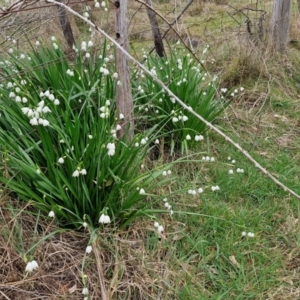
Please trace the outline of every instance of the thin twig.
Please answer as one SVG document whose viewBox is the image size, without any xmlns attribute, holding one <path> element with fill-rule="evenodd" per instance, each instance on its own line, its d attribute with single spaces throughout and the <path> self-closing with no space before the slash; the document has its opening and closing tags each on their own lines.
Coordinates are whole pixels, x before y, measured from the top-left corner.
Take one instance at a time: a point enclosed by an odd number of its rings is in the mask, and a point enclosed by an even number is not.
<svg viewBox="0 0 300 300">
<path fill-rule="evenodd" d="M 256 167 L 260 170 L 275 183 L 285 191 L 296 197 L 296 198 L 300 200 L 300 195 L 299 195 L 279 181 L 262 166 L 245 150 L 237 143 L 235 142 L 229 137 L 211 123 L 206 120 L 201 116 L 195 112 L 176 96 L 161 80 L 156 77 L 142 64 L 133 57 L 125 50 L 109 35 L 104 31 L 98 27 L 93 23 L 66 5 L 58 2 L 54 0 L 45 0 L 51 3 L 55 3 L 64 7 L 71 13 L 81 19 L 103 35 L 109 40 L 140 68 L 147 74 L 156 82 L 161 85 L 164 90 L 168 92 L 168 94 L 174 98 L 176 102 L 180 104 L 184 109 L 188 111 L 201 121 L 206 124 L 209 128 L 216 132 L 221 136 L 230 143 L 249 159 L 254 165 Z"/>
<path fill-rule="evenodd" d="M 95 240 L 92 244 L 92 248 L 95 256 L 97 267 L 100 284 L 101 292 L 101 298 L 102 300 L 106 300 L 108 299 L 107 296 L 104 279 L 104 276 L 102 266 L 102 261 L 99 252 L 98 246 Z"/>
</svg>

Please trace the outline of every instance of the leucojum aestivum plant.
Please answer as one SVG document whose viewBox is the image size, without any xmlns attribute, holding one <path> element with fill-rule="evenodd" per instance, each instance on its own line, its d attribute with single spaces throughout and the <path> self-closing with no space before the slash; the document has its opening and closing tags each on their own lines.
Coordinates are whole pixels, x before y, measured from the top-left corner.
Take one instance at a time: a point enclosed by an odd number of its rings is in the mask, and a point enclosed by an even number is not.
<svg viewBox="0 0 300 300">
<path fill-rule="evenodd" d="M 232 99 L 238 94 L 238 90 L 233 91 L 229 96 L 226 88 L 220 89 L 219 97 L 217 91 L 217 78 L 215 77 L 209 80 L 207 72 L 203 68 L 190 54 L 186 54 L 181 51 L 173 51 L 168 58 L 160 58 L 144 54 L 148 68 L 154 76 L 161 80 L 171 91 L 189 107 L 199 114 L 205 119 L 211 122 L 219 115 L 220 115 L 230 102 L 226 99 Z M 203 135 L 207 128 L 205 124 L 197 119 L 188 111 L 183 109 L 180 104 L 176 102 L 174 98 L 164 91 L 161 86 L 148 75 L 144 74 L 143 70 L 138 70 L 135 74 L 137 80 L 133 80 L 136 103 L 136 111 L 137 115 L 141 115 L 141 122 L 142 126 L 150 127 L 158 123 L 162 124 L 163 128 L 161 133 L 164 137 L 165 144 L 168 144 L 172 154 L 175 149 L 181 149 L 181 152 L 187 153 L 189 148 L 193 147 L 195 143 L 203 140 Z M 203 49 L 203 55 L 205 55 L 207 48 Z M 226 98 L 222 95 L 228 95 Z"/>
<path fill-rule="evenodd" d="M 13 48 L 9 49 L 9 56 L 1 59 L 1 65 L 5 71 L 5 79 L 0 88 L 1 97 L 0 102 L 0 139 L 3 164 L 6 170 L 1 176 L 1 180 L 7 189 L 25 201 L 34 201 L 36 207 L 60 221 L 63 226 L 76 227 L 95 226 L 99 223 L 106 225 L 112 221 L 120 226 L 128 225 L 137 215 L 151 215 L 155 210 L 155 203 L 162 199 L 161 195 L 153 195 L 156 187 L 171 180 L 170 176 L 161 176 L 161 170 L 140 170 L 151 143 L 156 140 L 156 128 L 138 133 L 130 144 L 117 138 L 117 132 L 120 128 L 119 121 L 123 118 L 123 114 L 116 116 L 115 101 L 115 86 L 121 84 L 115 71 L 113 51 L 109 44 L 104 44 L 100 55 L 94 50 L 92 41 L 84 41 L 77 47 L 77 57 L 71 65 L 66 58 L 57 40 L 52 36 L 52 47 L 44 47 L 37 41 L 26 55 Z M 146 195 L 154 201 L 143 201 Z"/>
</svg>

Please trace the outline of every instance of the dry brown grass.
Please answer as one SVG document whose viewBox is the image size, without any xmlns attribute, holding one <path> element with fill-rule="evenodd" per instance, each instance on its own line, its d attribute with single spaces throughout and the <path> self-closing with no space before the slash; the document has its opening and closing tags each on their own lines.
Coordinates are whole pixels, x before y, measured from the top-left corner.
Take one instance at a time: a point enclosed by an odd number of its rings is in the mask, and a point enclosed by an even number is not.
<svg viewBox="0 0 300 300">
<path fill-rule="evenodd" d="M 37 230 L 34 234 L 37 219 L 36 211 L 29 205 L 22 206 L 23 204 L 10 199 L 10 203 L 2 203 L 0 210 L 1 215 L 0 232 L 0 299 L 11 299 L 15 300 L 34 299 L 82 299 L 82 275 L 86 275 L 85 281 L 89 291 L 90 299 L 99 299 L 102 292 L 100 281 L 104 282 L 104 293 L 107 299 L 174 299 L 173 290 L 170 286 L 184 270 L 177 272 L 169 269 L 170 250 L 167 240 L 174 237 L 162 236 L 161 241 L 149 242 L 153 237 L 154 229 L 152 224 L 139 222 L 137 226 L 132 226 L 129 231 L 123 232 L 117 231 L 112 234 L 110 230 L 100 230 L 93 237 L 93 253 L 88 255 L 84 258 L 86 247 L 89 243 L 90 233 L 82 231 L 61 231 L 51 220 L 42 217 L 38 219 Z M 24 255 L 33 245 L 37 245 L 25 256 L 30 260 L 35 259 L 40 267 L 29 275 L 25 271 Z M 46 236 L 52 233 L 56 233 L 51 236 Z"/>
</svg>

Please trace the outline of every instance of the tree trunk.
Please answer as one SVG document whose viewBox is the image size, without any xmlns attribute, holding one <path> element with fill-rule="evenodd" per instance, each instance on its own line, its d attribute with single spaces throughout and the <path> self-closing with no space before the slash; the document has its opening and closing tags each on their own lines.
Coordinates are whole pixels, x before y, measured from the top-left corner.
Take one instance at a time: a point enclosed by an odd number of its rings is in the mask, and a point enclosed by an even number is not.
<svg viewBox="0 0 300 300">
<path fill-rule="evenodd" d="M 278 51 L 283 52 L 285 51 L 288 40 L 288 36 L 290 21 L 291 7 L 292 1 L 290 0 L 274 0 L 273 5 L 273 10 L 271 24 L 272 44 L 275 50 Z"/>
<path fill-rule="evenodd" d="M 154 41 L 155 49 L 157 53 L 160 57 L 164 57 L 165 56 L 165 52 L 163 43 L 157 20 L 155 12 L 150 8 L 148 7 L 146 7 L 147 13 L 150 23 L 153 37 Z M 145 0 L 145 2 L 148 6 L 152 7 L 151 0 Z"/>
<path fill-rule="evenodd" d="M 300 11 L 300 0 L 297 0 L 298 8 L 299 13 Z"/>
<path fill-rule="evenodd" d="M 73 45 L 75 45 L 75 42 L 72 30 L 70 23 L 68 19 L 67 12 L 65 8 L 61 6 L 57 6 L 60 24 L 61 24 L 62 30 L 68 45 L 72 50 Z M 60 0 L 56 0 L 56 1 L 61 3 L 64 1 Z"/>
<path fill-rule="evenodd" d="M 130 77 L 128 58 L 121 50 L 117 48 L 116 53 L 116 66 L 119 77 L 119 84 L 117 84 L 117 96 L 116 100 L 118 115 L 119 125 L 121 126 L 121 130 L 118 131 L 118 137 L 121 138 L 126 134 L 126 139 L 129 143 L 133 139 L 134 133 L 134 123 L 133 104 Z M 115 0 L 116 31 L 116 40 L 128 53 L 128 26 L 126 17 L 127 13 L 127 0 Z"/>
</svg>

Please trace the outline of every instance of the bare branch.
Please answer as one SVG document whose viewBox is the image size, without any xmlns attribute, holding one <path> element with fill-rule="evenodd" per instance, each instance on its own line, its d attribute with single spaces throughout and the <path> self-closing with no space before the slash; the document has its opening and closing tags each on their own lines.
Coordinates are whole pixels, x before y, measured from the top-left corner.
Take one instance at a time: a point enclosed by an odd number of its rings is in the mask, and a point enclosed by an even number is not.
<svg viewBox="0 0 300 300">
<path fill-rule="evenodd" d="M 70 12 L 74 15 L 78 17 L 88 24 L 93 27 L 99 32 L 103 35 L 109 40 L 130 59 L 140 68 L 147 74 L 155 81 L 160 84 L 163 89 L 168 92 L 168 94 L 174 98 L 176 102 L 180 104 L 184 109 L 188 111 L 214 131 L 224 138 L 226 141 L 230 143 L 236 148 L 253 163 L 255 167 L 256 167 L 261 171 L 275 183 L 285 191 L 296 197 L 296 198 L 300 200 L 300 195 L 299 195 L 279 181 L 262 166 L 245 150 L 237 143 L 233 141 L 233 140 L 220 130 L 211 123 L 206 120 L 200 115 L 195 112 L 182 101 L 159 79 L 152 74 L 144 65 L 139 62 L 134 58 L 125 50 L 111 37 L 104 31 L 98 27 L 93 23 L 85 18 L 75 11 L 66 5 L 53 0 L 46 0 L 47 2 L 52 3 L 63 6 Z"/>
</svg>

